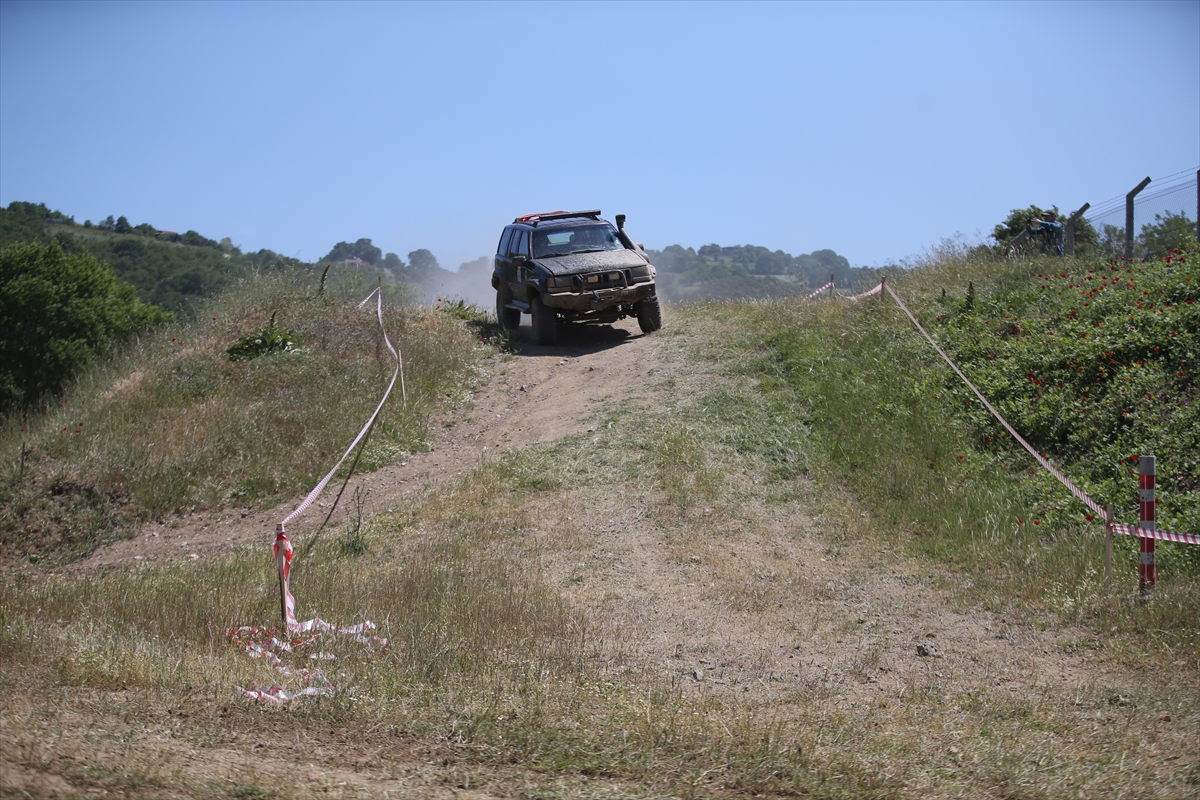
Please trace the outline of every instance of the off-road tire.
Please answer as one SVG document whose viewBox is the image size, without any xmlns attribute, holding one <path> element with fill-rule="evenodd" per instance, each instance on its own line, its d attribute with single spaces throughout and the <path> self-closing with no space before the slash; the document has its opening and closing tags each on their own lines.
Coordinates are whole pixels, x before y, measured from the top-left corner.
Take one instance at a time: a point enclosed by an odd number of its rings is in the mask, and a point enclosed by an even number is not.
<svg viewBox="0 0 1200 800">
<path fill-rule="evenodd" d="M 520 323 L 521 310 L 506 307 L 506 302 L 508 298 L 507 294 L 499 290 L 497 292 L 496 311 L 499 324 L 503 327 L 510 330 L 514 330 L 518 328 Z"/>
<path fill-rule="evenodd" d="M 555 312 L 547 308 L 539 295 L 535 295 L 531 302 L 531 309 L 532 323 L 536 344 L 541 345 L 555 345 L 557 336 L 557 320 Z"/>
<path fill-rule="evenodd" d="M 636 307 L 637 320 L 642 333 L 650 333 L 662 328 L 662 320 L 661 307 L 657 295 L 652 295 L 640 301 Z"/>
</svg>

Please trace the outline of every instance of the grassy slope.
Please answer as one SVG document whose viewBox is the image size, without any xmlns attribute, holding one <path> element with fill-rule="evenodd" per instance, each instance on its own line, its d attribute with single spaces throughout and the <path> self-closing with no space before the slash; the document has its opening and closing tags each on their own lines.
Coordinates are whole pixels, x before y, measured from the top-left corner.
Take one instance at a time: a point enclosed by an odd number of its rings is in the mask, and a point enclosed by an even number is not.
<svg viewBox="0 0 1200 800">
<path fill-rule="evenodd" d="M 672 684 L 613 659 L 583 609 L 570 609 L 537 569 L 538 545 L 529 535 L 539 512 L 576 486 L 643 505 L 682 559 L 700 536 L 722 542 L 756 503 L 782 518 L 805 513 L 815 501 L 833 515 L 848 488 L 856 505 L 844 515 L 842 545 L 859 549 L 897 541 L 928 564 L 965 606 L 1001 609 L 1035 627 L 1078 624 L 1102 640 L 1109 669 L 1125 662 L 1132 682 L 1160 668 L 1177 679 L 1131 683 L 1129 692 L 1143 708 L 1169 702 L 1181 726 L 1195 723 L 1199 590 L 1193 573 L 1164 564 L 1158 602 L 1142 605 L 1104 598 L 1099 590 L 1097 530 L 1074 516 L 1036 526 L 1015 523 L 1045 489 L 1030 485 L 1018 452 L 992 447 L 984 423 L 958 407 L 946 369 L 888 301 L 857 304 L 773 302 L 677 309 L 662 337 L 693 329 L 692 356 L 723 379 L 664 408 L 616 408 L 592 436 L 509 454 L 400 514 L 380 516 L 362 533 L 367 553 L 328 539 L 299 577 L 305 602 L 333 619 L 351 621 L 360 613 L 382 622 L 393 647 L 381 658 L 341 644 L 330 676 L 362 688 L 358 697 L 309 703 L 288 716 L 288 727 L 316 730 L 339 726 L 362 738 L 393 730 L 453 749 L 454 758 L 498 771 L 521 767 L 520 781 L 542 795 L 718 796 L 764 792 L 818 796 L 952 796 L 962 788 L 999 798 L 1195 792 L 1200 769 L 1193 755 L 1162 765 L 1144 734 L 1091 722 L 1117 703 L 1087 686 L 1068 699 L 1051 693 L 1012 698 L 982 686 L 960 697 L 916 685 L 903 702 L 849 713 L 820 690 L 797 692 L 761 706 L 685 696 Z M 256 551 L 206 563 L 154 567 L 92 581 L 52 580 L 36 585 L 8 584 L 0 592 L 2 683 L 9 694 L 40 686 L 71 708 L 75 692 L 97 694 L 134 720 L 153 720 L 178 704 L 215 736 L 225 735 L 229 686 L 273 682 L 275 673 L 222 643 L 223 626 L 273 617 L 271 564 Z M 945 261 L 913 274 L 898 288 L 923 316 L 936 316 L 941 286 L 960 297 L 967 279 L 990 304 L 1045 267 Z M 30 718 L 59 719 L 52 707 L 27 717 L 10 705 L 0 718 L 28 766 L 84 778 L 88 773 L 43 742 Z M 124 774 L 91 773 L 94 787 L 164 793 L 187 775 L 164 775 L 131 758 Z M 171 353 L 163 336 L 158 373 L 172 399 L 189 383 L 191 353 Z M 192 787 L 229 795 L 306 793 L 283 780 L 260 777 L 261 783 Z M 246 303 L 239 330 L 252 329 L 283 296 Z M 83 470 L 74 449 L 68 434 L 61 445 L 64 469 Z M 436 338 L 455 335 L 434 315 L 405 322 L 431 326 Z M 1125 551 L 1118 574 L 1128 592 L 1133 557 Z M 269 725 L 270 715 L 249 711 L 250 726 Z M 869 528 L 859 520 L 859 507 L 873 511 Z M 457 767 L 446 767 L 446 780 L 462 780 Z M 946 756 L 951 743 L 968 758 Z M 284 366 L 259 365 L 282 377 Z"/>
<path fill-rule="evenodd" d="M 0 431 L 0 447 L 6 455 L 0 499 L 0 544 L 27 554 L 56 560 L 81 556 L 146 519 L 216 507 L 272 503 L 307 489 L 336 461 L 375 406 L 395 367 L 381 342 L 373 307 L 358 309 L 348 302 L 319 298 L 311 277 L 302 273 L 274 273 L 249 280 L 201 310 L 196 319 L 149 331 L 116 357 L 80 377 L 47 413 L 6 420 Z M 391 338 L 404 351 L 407 406 L 401 402 L 399 386 L 376 426 L 359 468 L 370 469 L 425 446 L 425 419 L 447 393 L 456 392 L 478 355 L 476 336 L 447 314 L 387 305 L 384 316 Z M 247 361 L 230 362 L 224 351 L 239 338 L 263 327 L 272 314 L 298 337 L 300 349 Z M 22 442 L 29 450 L 23 480 L 18 484 Z M 356 297 L 368 289 L 344 287 Z"/>
<path fill-rule="evenodd" d="M 1013 442 L 889 299 L 877 297 L 853 305 L 777 310 L 770 320 L 754 315 L 762 335 L 760 372 L 775 389 L 795 397 L 812 425 L 822 458 L 817 474 L 843 484 L 886 519 L 917 534 L 912 547 L 932 558 L 962 564 L 988 596 L 1100 624 L 1116 607 L 1102 593 L 1101 527 L 1085 507 Z M 893 281 L 899 294 L 1007 419 L 1102 505 L 1112 502 L 1119 522 L 1136 523 L 1138 488 L 1134 455 L 1158 455 L 1160 528 L 1200 533 L 1200 425 L 1196 369 L 1200 364 L 1200 252 L 1155 261 L 1130 265 L 1051 259 L 1014 262 L 942 258 Z M 1133 615 L 1191 653 L 1200 648 L 1195 621 L 1200 615 L 1200 547 L 1158 542 L 1159 601 Z M 1128 593 L 1138 560 L 1136 541 L 1117 536 L 1115 563 L 1119 593 Z M 976 286 L 974 309 L 965 307 L 969 284 Z"/>
</svg>

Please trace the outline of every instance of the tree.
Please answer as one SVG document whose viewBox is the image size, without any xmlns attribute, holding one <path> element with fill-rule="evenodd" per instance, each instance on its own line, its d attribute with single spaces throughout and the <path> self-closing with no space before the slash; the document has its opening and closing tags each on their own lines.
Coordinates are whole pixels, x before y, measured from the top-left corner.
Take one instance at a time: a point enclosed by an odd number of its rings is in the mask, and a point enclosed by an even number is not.
<svg viewBox="0 0 1200 800">
<path fill-rule="evenodd" d="M 181 236 L 182 243 L 186 245 L 200 247 L 207 247 L 216 249 L 220 249 L 220 244 L 216 241 L 205 237 L 193 230 L 189 230 Z"/>
<path fill-rule="evenodd" d="M 1138 240 L 1140 255 L 1145 258 L 1152 258 L 1164 256 L 1172 249 L 1182 249 L 1187 245 L 1196 243 L 1196 225 L 1183 211 L 1177 214 L 1167 211 L 1165 216 L 1155 213 L 1155 222 L 1143 225 Z"/>
<path fill-rule="evenodd" d="M 142 326 L 169 320 L 172 314 L 138 300 L 133 287 L 119 282 L 111 268 L 88 253 L 66 255 L 58 244 L 30 242 L 11 245 L 0 250 L 0 411 L 31 404 L 46 394 L 59 391 L 69 377 L 101 351 Z"/>
<path fill-rule="evenodd" d="M 120 234 L 125 234 L 130 233 L 134 230 L 132 225 L 130 224 L 125 216 L 120 216 L 117 220 L 113 228 L 114 232 Z"/>
<path fill-rule="evenodd" d="M 413 282 L 419 283 L 428 278 L 436 271 L 441 269 L 436 257 L 427 249 L 419 249 L 408 253 L 409 264 L 407 272 Z"/>
<path fill-rule="evenodd" d="M 405 269 L 405 263 L 397 254 L 389 252 L 384 257 L 383 262 L 383 266 L 395 274 L 398 274 Z"/>
<path fill-rule="evenodd" d="M 851 266 L 848 260 L 831 249 L 816 250 L 812 254 L 798 256 L 795 260 L 798 268 L 799 274 L 805 278 L 809 286 L 815 287 L 824 285 L 832 274 L 836 284 L 848 288 L 853 282 L 851 276 Z"/>
<path fill-rule="evenodd" d="M 1011 241 L 1024 230 L 1028 219 L 1040 219 L 1045 211 L 1049 210 L 1058 215 L 1058 221 L 1066 224 L 1067 218 L 1060 215 L 1056 205 L 1044 210 L 1036 205 L 1023 209 L 1013 209 L 1003 223 L 995 226 L 991 236 L 1001 248 L 1006 248 Z M 1075 255 L 1086 255 L 1092 253 L 1100 246 L 1101 238 L 1095 228 L 1085 216 L 1076 221 L 1074 229 Z M 1048 240 L 1041 239 L 1037 244 L 1046 249 L 1049 245 Z"/>
<path fill-rule="evenodd" d="M 45 230 L 44 219 L 51 213 L 45 205 L 17 201 L 13 201 L 8 207 L 0 210 L 0 247 L 18 242 L 29 241 L 47 241 L 49 237 Z"/>
<path fill-rule="evenodd" d="M 320 261 L 343 261 L 349 259 L 357 259 L 367 264 L 374 265 L 380 262 L 383 257 L 382 251 L 373 245 L 370 238 L 361 238 L 354 243 L 342 242 L 337 243 L 330 252 Z"/>
</svg>

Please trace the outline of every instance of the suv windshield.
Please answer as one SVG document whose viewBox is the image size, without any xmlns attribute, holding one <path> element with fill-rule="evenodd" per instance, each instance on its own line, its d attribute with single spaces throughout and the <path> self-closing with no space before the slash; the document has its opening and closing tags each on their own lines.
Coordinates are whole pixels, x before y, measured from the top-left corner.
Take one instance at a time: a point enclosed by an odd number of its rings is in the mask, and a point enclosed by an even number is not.
<svg viewBox="0 0 1200 800">
<path fill-rule="evenodd" d="M 624 246 L 611 226 L 591 224 L 574 227 L 556 227 L 551 229 L 535 231 L 533 239 L 533 259 L 566 255 L 576 253 L 623 249 Z"/>
</svg>

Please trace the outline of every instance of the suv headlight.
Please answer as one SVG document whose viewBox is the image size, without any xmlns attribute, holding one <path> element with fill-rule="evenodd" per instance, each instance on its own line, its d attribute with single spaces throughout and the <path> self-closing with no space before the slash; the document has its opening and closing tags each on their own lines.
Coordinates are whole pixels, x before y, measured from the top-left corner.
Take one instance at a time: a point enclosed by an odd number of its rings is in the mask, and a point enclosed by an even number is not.
<svg viewBox="0 0 1200 800">
<path fill-rule="evenodd" d="M 649 279 L 652 275 L 650 265 L 644 265 L 631 268 L 630 275 L 632 282 L 638 282 Z"/>
<path fill-rule="evenodd" d="M 546 284 L 547 288 L 551 288 L 568 289 L 572 287 L 573 280 L 573 276 L 552 276 L 547 277 Z"/>
</svg>

